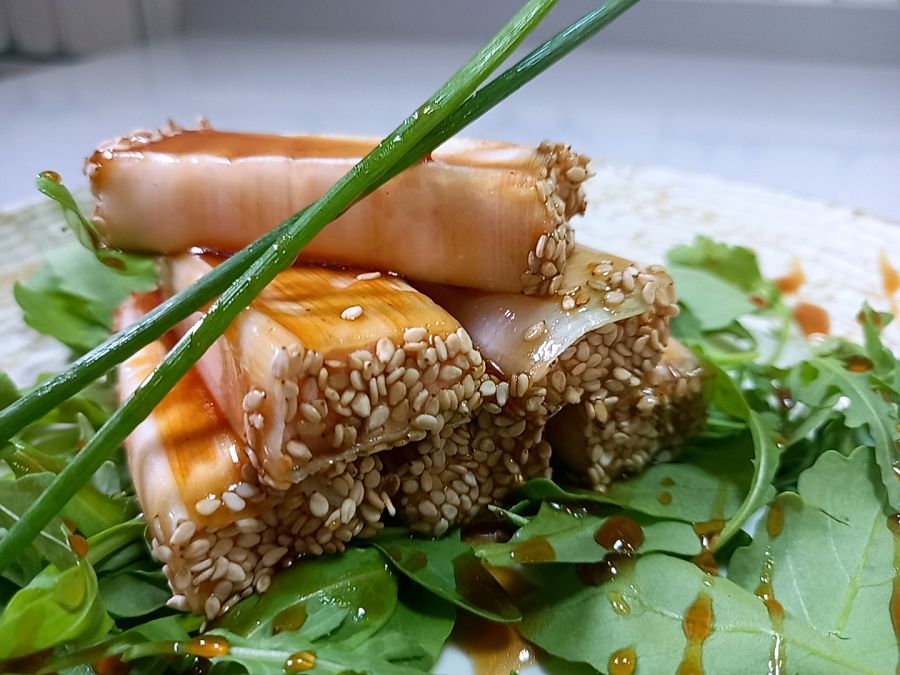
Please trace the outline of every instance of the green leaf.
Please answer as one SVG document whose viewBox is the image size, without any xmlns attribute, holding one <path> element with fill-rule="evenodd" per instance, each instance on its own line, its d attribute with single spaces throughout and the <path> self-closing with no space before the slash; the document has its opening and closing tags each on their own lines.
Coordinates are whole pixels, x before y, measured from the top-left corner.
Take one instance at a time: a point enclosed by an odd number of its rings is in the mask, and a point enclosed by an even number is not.
<svg viewBox="0 0 900 675">
<path fill-rule="evenodd" d="M 277 574 L 265 595 L 253 595 L 241 601 L 217 622 L 216 626 L 251 639 L 271 635 L 276 626 L 283 631 L 292 626 L 303 626 L 306 618 L 322 606 L 337 606 L 349 610 L 349 616 L 334 639 L 353 639 L 360 642 L 373 634 L 387 622 L 396 605 L 397 583 L 381 556 L 372 549 L 350 548 L 342 554 L 306 560 Z"/>
<path fill-rule="evenodd" d="M 756 308 L 747 298 L 745 292 L 709 273 L 699 269 L 679 266 L 670 266 L 668 271 L 675 281 L 679 297 L 679 301 L 689 308 L 698 323 L 701 330 L 707 331 L 725 328 L 742 315 L 753 312 Z"/>
<path fill-rule="evenodd" d="M 700 542 L 691 525 L 686 523 L 652 519 L 634 513 L 610 516 L 595 515 L 585 508 L 568 508 L 545 502 L 541 506 L 539 512 L 506 543 L 483 544 L 476 547 L 476 554 L 485 562 L 491 565 L 500 566 L 534 563 L 575 563 L 600 561 L 609 550 L 596 541 L 596 537 L 606 523 L 624 516 L 639 527 L 644 540 L 637 549 L 640 554 L 661 551 L 690 556 L 699 554 L 701 550 Z"/>
<path fill-rule="evenodd" d="M 7 531 L 28 507 L 46 488 L 52 480 L 52 473 L 39 473 L 22 477 L 16 480 L 8 479 L 0 479 L 0 524 Z M 75 557 L 67 541 L 67 531 L 59 517 L 54 517 L 25 551 L 19 553 L 26 556 L 26 551 L 33 550 L 39 555 L 40 559 L 46 560 L 60 569 L 68 568 L 75 563 Z M 10 579 L 20 584 L 28 581 L 19 576 Z"/>
<path fill-rule="evenodd" d="M 85 560 L 63 571 L 51 565 L 11 598 L 0 616 L 0 658 L 7 659 L 17 658 L 62 644 L 78 641 L 88 644 L 101 638 L 112 628 L 112 621 L 105 612 L 97 592 L 97 579 L 91 566 Z"/>
<path fill-rule="evenodd" d="M 401 585 L 399 601 L 389 620 L 366 644 L 366 649 L 376 653 L 385 653 L 387 645 L 396 641 L 398 636 L 407 643 L 414 645 L 420 650 L 418 654 L 403 660 L 404 665 L 429 671 L 436 662 L 455 624 L 456 614 L 455 606 L 409 582 Z"/>
<path fill-rule="evenodd" d="M 113 312 L 130 293 L 150 290 L 156 286 L 156 274 L 154 262 L 149 259 L 132 268 L 133 274 L 123 275 L 98 261 L 92 252 L 75 244 L 48 253 L 43 265 L 33 277 L 14 286 L 14 297 L 24 312 L 24 320 L 37 331 L 55 338 L 77 351 L 85 351 L 97 345 L 108 337 L 111 331 Z"/>
<path fill-rule="evenodd" d="M 445 600 L 482 617 L 499 622 L 513 622 L 520 618 L 521 614 L 500 585 L 483 566 L 470 545 L 461 540 L 458 530 L 440 539 L 424 539 L 393 530 L 383 530 L 372 542 L 400 572 Z"/>
<path fill-rule="evenodd" d="M 171 596 L 165 577 L 161 571 L 152 572 L 142 571 L 131 571 L 101 577 L 99 584 L 99 594 L 111 616 L 130 618 L 146 615 L 164 607 Z"/>
<path fill-rule="evenodd" d="M 832 406 L 841 395 L 848 397 L 848 404 L 841 409 L 846 426 L 852 429 L 868 431 L 868 437 L 860 440 L 874 448 L 875 457 L 881 470 L 882 481 L 887 491 L 889 505 L 895 511 L 900 511 L 900 481 L 897 476 L 900 469 L 900 435 L 897 403 L 884 397 L 873 385 L 869 373 L 858 373 L 847 370 L 843 363 L 833 358 L 821 357 L 809 360 L 795 373 L 794 388 L 798 394 L 811 405 Z"/>
<path fill-rule="evenodd" d="M 763 278 L 755 253 L 750 249 L 739 246 L 730 246 L 699 235 L 691 245 L 682 245 L 674 247 L 668 251 L 667 258 L 672 265 L 702 269 L 728 282 L 747 293 L 768 293 L 773 285 Z"/>
<path fill-rule="evenodd" d="M 0 371 L 0 409 L 4 408 L 17 400 L 20 396 L 19 390 L 7 373 Z"/>
<path fill-rule="evenodd" d="M 777 633 L 788 658 L 783 673 L 893 673 L 896 657 L 887 665 L 881 655 L 869 654 L 837 636 L 821 634 L 800 618 L 787 614 L 779 630 L 773 623 L 761 599 L 726 578 L 709 576 L 689 562 L 660 554 L 639 557 L 632 567 L 624 566 L 613 580 L 600 586 L 584 585 L 573 567 L 553 567 L 553 572 L 545 572 L 538 592 L 526 598 L 524 620 L 517 626 L 525 638 L 554 655 L 568 660 L 585 662 L 605 673 L 613 653 L 624 648 L 634 649 L 640 673 L 675 673 L 680 663 L 693 664 L 690 653 L 699 651 L 703 673 L 745 672 L 750 673 L 776 672 L 769 668 Z M 690 649 L 685 633 L 705 634 L 702 612 L 691 612 L 692 622 L 684 622 L 691 606 L 701 607 L 707 597 L 712 611 L 708 637 Z M 879 611 L 888 616 L 886 601 Z"/>
<path fill-rule="evenodd" d="M 770 579 L 772 595 L 783 607 L 786 615 L 802 622 L 824 637 L 836 637 L 865 663 L 880 664 L 880 672 L 892 672 L 897 664 L 898 648 L 889 610 L 895 575 L 894 540 L 885 516 L 879 474 L 870 448 L 860 447 L 848 457 L 833 451 L 823 454 L 813 467 L 799 476 L 799 493 L 782 493 L 771 508 L 769 517 L 760 522 L 751 545 L 736 552 L 729 567 L 729 579 L 751 591 L 755 589 L 764 575 Z"/>
</svg>

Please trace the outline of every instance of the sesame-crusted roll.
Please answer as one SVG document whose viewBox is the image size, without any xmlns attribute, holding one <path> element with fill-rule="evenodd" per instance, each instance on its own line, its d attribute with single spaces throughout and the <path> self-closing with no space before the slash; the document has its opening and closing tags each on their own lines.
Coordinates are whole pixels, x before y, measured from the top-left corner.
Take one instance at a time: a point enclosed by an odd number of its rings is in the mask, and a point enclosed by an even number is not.
<svg viewBox="0 0 900 675">
<path fill-rule="evenodd" d="M 452 526 L 468 522 L 484 511 L 489 504 L 500 505 L 517 486 L 528 479 L 550 475 L 550 445 L 542 439 L 547 418 L 543 390 L 528 389 L 520 393 L 507 382 L 499 382 L 493 377 L 482 382 L 483 405 L 470 422 L 455 428 L 446 428 L 441 434 L 387 453 L 384 460 L 387 467 L 396 473 L 400 487 L 395 501 L 401 517 L 413 530 L 440 537 Z"/>
<path fill-rule="evenodd" d="M 565 284 L 554 297 L 534 298 L 511 294 L 486 293 L 450 287 L 426 286 L 420 287 L 458 318 L 468 331 L 477 347 L 510 386 L 522 392 L 545 390 L 544 404 L 548 418 L 566 404 L 572 405 L 637 386 L 643 374 L 656 366 L 668 341 L 670 320 L 677 312 L 672 280 L 660 266 L 643 267 L 624 259 L 576 245 L 564 277 Z"/>
<path fill-rule="evenodd" d="M 576 405 L 567 406 L 548 423 L 546 435 L 553 448 L 554 457 L 570 478 L 598 490 L 603 490 L 618 476 L 640 472 L 651 461 L 669 460 L 680 442 L 700 430 L 705 418 L 705 403 L 702 368 L 696 356 L 672 338 L 659 364 L 644 374 L 638 386 L 629 386 L 625 391 L 598 396 Z"/>
<path fill-rule="evenodd" d="M 167 395 L 150 416 L 139 425 L 126 441 L 127 458 L 135 486 L 151 535 L 153 555 L 161 562 L 173 593 L 169 604 L 174 608 L 202 613 L 211 619 L 224 612 L 241 598 L 268 588 L 273 572 L 297 556 L 341 551 L 351 538 L 371 536 L 380 528 L 383 511 L 395 512 L 391 499 L 398 486 L 397 478 L 384 472 L 379 456 L 365 456 L 352 461 L 337 461 L 323 471 L 286 490 L 277 490 L 259 481 L 248 450 L 221 413 L 196 370 L 192 369 Z M 167 336 L 144 347 L 119 367 L 119 394 L 124 400 L 164 358 L 173 340 Z M 159 301 L 157 294 L 133 297 L 121 307 L 118 318 L 121 327 L 135 321 Z"/>
<path fill-rule="evenodd" d="M 280 274 L 252 303 L 198 363 L 197 368 L 213 396 L 237 432 L 246 440 L 265 483 L 283 490 L 337 460 L 348 461 L 392 447 L 415 442 L 465 421 L 481 402 L 478 390 L 485 371 L 484 361 L 464 329 L 454 317 L 399 278 L 314 267 L 295 267 Z M 218 262 L 210 257 L 182 256 L 167 259 L 164 265 L 165 284 L 170 294 L 184 289 Z M 180 329 L 185 332 L 191 324 L 190 319 Z"/>
<path fill-rule="evenodd" d="M 544 143 L 537 147 L 498 142 L 453 139 L 346 211 L 303 248 L 303 259 L 395 273 L 410 279 L 514 293 L 545 294 L 558 290 L 573 242 L 571 218 L 586 208 L 582 184 L 589 176 L 588 159 L 562 144 Z M 100 146 L 85 164 L 97 202 L 94 221 L 110 247 L 175 255 L 195 247 L 220 251 L 237 251 L 317 199 L 378 143 L 372 138 L 267 135 L 213 131 L 207 126 L 192 131 L 169 127 L 157 132 L 139 132 Z"/>
</svg>

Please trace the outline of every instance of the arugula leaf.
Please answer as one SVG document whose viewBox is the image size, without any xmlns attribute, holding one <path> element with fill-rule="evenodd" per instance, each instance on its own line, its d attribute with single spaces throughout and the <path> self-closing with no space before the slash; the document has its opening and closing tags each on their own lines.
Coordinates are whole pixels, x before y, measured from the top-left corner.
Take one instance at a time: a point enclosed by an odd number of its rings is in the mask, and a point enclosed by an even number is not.
<svg viewBox="0 0 900 675">
<path fill-rule="evenodd" d="M 335 639 L 363 641 L 376 632 L 388 621 L 396 606 L 397 582 L 378 553 L 371 549 L 351 548 L 341 554 L 306 560 L 276 575 L 268 591 L 263 595 L 253 595 L 241 601 L 216 623 L 217 627 L 253 639 L 272 634 L 277 626 L 304 625 L 305 618 L 324 606 L 342 607 L 349 610 L 349 616 L 336 635 Z"/>
<path fill-rule="evenodd" d="M 611 517 L 619 518 L 623 515 L 638 524 L 645 539 L 638 549 L 640 554 L 661 551 L 690 556 L 699 554 L 701 549 L 699 540 L 692 527 L 687 523 L 653 519 L 633 513 L 610 516 L 595 515 L 585 508 L 566 508 L 544 502 L 535 516 L 524 526 L 517 531 L 508 542 L 476 545 L 476 555 L 490 565 L 501 566 L 535 563 L 567 563 L 596 562 L 602 559 L 609 550 L 596 541 L 596 535 Z"/>
<path fill-rule="evenodd" d="M 385 529 L 372 542 L 385 556 L 397 570 L 438 596 L 460 607 L 485 618 L 502 623 L 518 621 L 522 615 L 502 587 L 484 567 L 471 546 L 461 540 L 458 530 L 440 539 L 426 539 L 409 535 L 402 531 Z"/>
<path fill-rule="evenodd" d="M 752 472 L 753 443 L 746 434 L 710 442 L 692 441 L 675 462 L 654 465 L 636 476 L 612 483 L 604 494 L 576 488 L 563 489 L 548 479 L 534 479 L 522 485 L 516 494 L 524 497 L 567 503 L 584 501 L 611 504 L 652 516 L 688 522 L 703 522 L 728 518 L 736 512 L 749 488 Z"/>
<path fill-rule="evenodd" d="M 867 655 L 864 662 L 880 663 L 882 672 L 893 671 L 897 662 L 897 643 L 888 609 L 896 570 L 894 566 L 894 536 L 889 529 L 883 509 L 883 493 L 871 449 L 862 446 L 848 456 L 832 451 L 824 453 L 812 468 L 801 474 L 798 493 L 782 493 L 771 508 L 768 517 L 759 523 L 751 546 L 736 551 L 729 568 L 729 578 L 751 592 L 758 586 L 761 576 L 769 577 L 772 597 L 783 606 L 785 615 L 802 621 L 823 636 L 839 638 L 854 652 Z"/>
<path fill-rule="evenodd" d="M 16 480 L 0 479 L 0 524 L 7 530 L 49 484 L 53 477 L 48 473 L 38 473 L 20 478 Z M 67 541 L 67 531 L 60 518 L 56 516 L 26 550 L 21 553 L 32 561 L 37 560 L 46 560 L 60 569 L 68 568 L 75 564 L 76 559 Z M 24 585 L 38 570 L 24 569 L 11 566 L 4 576 L 20 585 Z M 31 550 L 35 552 L 36 556 L 30 554 Z"/>
<path fill-rule="evenodd" d="M 870 373 L 850 372 L 844 364 L 833 358 L 819 357 L 808 361 L 795 371 L 792 384 L 795 391 L 811 406 L 833 407 L 841 396 L 846 396 L 848 404 L 840 409 L 847 428 L 867 431 L 868 436 L 859 440 L 873 447 L 891 507 L 895 511 L 900 510 L 900 481 L 897 476 L 900 471 L 900 434 L 897 402 L 887 399 L 872 385 Z"/>
<path fill-rule="evenodd" d="M 690 311 L 701 331 L 711 331 L 726 328 L 740 316 L 753 312 L 755 308 L 743 291 L 714 275 L 699 269 L 673 265 L 667 269 L 675 282 L 680 300 Z"/>
<path fill-rule="evenodd" d="M 160 570 L 151 572 L 138 570 L 103 576 L 99 581 L 99 594 L 108 612 L 113 616 L 119 618 L 131 618 L 146 615 L 164 607 L 171 596 L 165 577 Z"/>
<path fill-rule="evenodd" d="M 545 572 L 537 591 L 524 603 L 525 617 L 518 627 L 526 639 L 562 658 L 585 662 L 605 672 L 614 653 L 623 648 L 634 649 L 640 671 L 655 673 L 673 672 L 681 661 L 689 667 L 693 662 L 689 654 L 699 652 L 704 673 L 733 673 L 737 663 L 742 673 L 768 672 L 776 633 L 787 655 L 787 666 L 782 672 L 870 674 L 893 672 L 896 657 L 886 664 L 883 654 L 870 654 L 858 644 L 834 635 L 821 634 L 800 618 L 786 614 L 779 632 L 759 597 L 726 578 L 708 576 L 691 563 L 658 553 L 639 557 L 632 567 L 624 567 L 613 580 L 600 586 L 583 585 L 574 568 L 554 568 L 552 573 Z M 686 633 L 702 637 L 708 630 L 709 638 L 689 646 Z M 711 613 L 709 624 L 704 619 L 702 607 L 708 597 Z M 886 602 L 881 611 L 888 615 Z"/>
<path fill-rule="evenodd" d="M 730 246 L 713 240 L 704 236 L 698 236 L 691 245 L 680 245 L 668 250 L 667 259 L 673 265 L 701 269 L 728 282 L 746 293 L 760 294 L 765 300 L 770 300 L 774 291 L 774 285 L 763 277 L 755 253 L 750 249 L 740 246 Z"/>
<path fill-rule="evenodd" d="M 91 251 L 74 244 L 48 253 L 45 262 L 35 275 L 25 282 L 17 282 L 14 287 L 14 296 L 24 313 L 25 322 L 39 332 L 55 338 L 76 351 L 88 351 L 110 336 L 113 312 L 132 292 L 151 291 L 156 285 L 155 264 L 150 258 L 130 266 L 132 273 L 124 275 L 98 261 Z"/>
<path fill-rule="evenodd" d="M 435 663 L 455 624 L 456 614 L 455 606 L 411 583 L 401 584 L 399 600 L 388 622 L 370 638 L 367 647 L 376 653 L 387 652 L 387 645 L 396 641 L 397 635 L 408 643 L 416 646 L 420 651 L 418 655 L 403 659 L 404 665 L 425 671 L 429 671 Z"/>
<path fill-rule="evenodd" d="M 51 565 L 34 578 L 26 587 L 17 592 L 7 604 L 0 615 L 0 658 L 13 659 L 69 642 L 80 641 L 89 644 L 104 636 L 114 624 L 106 613 L 97 593 L 97 579 L 90 564 L 82 560 L 73 566 L 62 571 Z"/>
</svg>

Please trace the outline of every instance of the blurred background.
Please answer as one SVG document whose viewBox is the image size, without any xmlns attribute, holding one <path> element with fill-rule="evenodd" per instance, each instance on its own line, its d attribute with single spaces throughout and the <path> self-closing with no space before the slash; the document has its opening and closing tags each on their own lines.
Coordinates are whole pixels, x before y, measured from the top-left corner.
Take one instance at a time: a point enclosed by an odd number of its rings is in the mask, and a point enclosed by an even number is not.
<svg viewBox="0 0 900 675">
<path fill-rule="evenodd" d="M 388 131 L 506 21 L 521 3 L 517 0 L 260 0 L 0 0 L 0 208 L 34 199 L 33 175 L 53 167 L 72 185 L 83 184 L 81 161 L 99 141 L 136 129 L 160 126 L 170 117 L 187 124 L 204 114 L 218 127 L 248 130 L 334 132 L 380 135 Z M 469 134 L 535 143 L 547 137 L 567 141 L 596 159 L 665 166 L 769 186 L 834 202 L 900 221 L 900 0 L 644 0 L 614 24 L 476 124 Z M 533 45 L 594 5 L 588 0 L 563 0 L 528 44 Z"/>
</svg>

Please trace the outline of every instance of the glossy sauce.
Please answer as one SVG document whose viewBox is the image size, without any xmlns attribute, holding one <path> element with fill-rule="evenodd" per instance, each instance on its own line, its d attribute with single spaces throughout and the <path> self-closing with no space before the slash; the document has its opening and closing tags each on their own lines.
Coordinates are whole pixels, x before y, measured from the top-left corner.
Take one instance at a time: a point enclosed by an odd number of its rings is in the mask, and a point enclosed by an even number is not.
<svg viewBox="0 0 900 675">
<path fill-rule="evenodd" d="M 784 609 L 780 602 L 774 597 L 774 591 L 772 587 L 772 577 L 774 569 L 774 562 L 767 550 L 767 555 L 760 578 L 760 582 L 754 591 L 755 595 L 761 599 L 766 607 L 773 630 L 773 636 L 768 664 L 768 675 L 787 675 L 787 658 L 786 645 L 784 639 Z"/>
<path fill-rule="evenodd" d="M 671 477 L 664 477 L 660 482 L 660 486 L 665 487 L 671 487 L 675 485 L 675 480 Z"/>
<path fill-rule="evenodd" d="M 853 355 L 848 358 L 845 363 L 848 370 L 852 372 L 861 373 L 870 371 L 874 365 L 872 363 L 868 358 L 857 355 Z"/>
<path fill-rule="evenodd" d="M 784 508 L 783 503 L 779 501 L 775 501 L 771 505 L 767 514 L 766 525 L 768 536 L 774 540 L 781 534 L 784 528 Z"/>
<path fill-rule="evenodd" d="M 79 558 L 84 558 L 88 555 L 89 549 L 89 543 L 84 537 L 78 534 L 69 534 L 68 539 L 69 545 Z"/>
<path fill-rule="evenodd" d="M 815 304 L 800 302 L 794 308 L 794 315 L 797 322 L 804 334 L 808 336 L 815 334 L 829 335 L 830 331 L 830 317 L 825 309 Z"/>
<path fill-rule="evenodd" d="M 631 608 L 629 604 L 623 595 L 623 594 L 618 591 L 611 591 L 607 593 L 607 598 L 611 606 L 616 613 L 621 616 L 626 616 L 630 614 Z"/>
<path fill-rule="evenodd" d="M 618 553 L 631 554 L 638 550 L 644 541 L 644 534 L 639 524 L 632 519 L 622 516 L 610 516 L 595 533 L 595 541 L 608 550 Z"/>
<path fill-rule="evenodd" d="M 427 555 L 422 551 L 414 551 L 410 553 L 409 558 L 404 562 L 405 566 L 409 571 L 414 572 L 418 571 L 426 567 L 428 563 Z"/>
<path fill-rule="evenodd" d="M 230 653 L 231 646 L 227 639 L 217 636 L 199 636 L 180 644 L 180 651 L 192 655 L 205 658 L 214 658 L 224 656 Z"/>
<path fill-rule="evenodd" d="M 657 498 L 659 503 L 666 506 L 671 504 L 673 498 L 671 492 L 667 491 L 664 491 L 659 494 Z"/>
<path fill-rule="evenodd" d="M 285 661 L 284 670 L 287 673 L 294 673 L 310 671 L 315 667 L 316 661 L 315 653 L 308 651 L 300 651 L 293 654 Z"/>
<path fill-rule="evenodd" d="M 302 627 L 305 623 L 308 617 L 306 606 L 302 603 L 298 603 L 280 612 L 274 619 L 272 625 L 272 633 L 277 634 L 282 632 L 295 631 Z"/>
<path fill-rule="evenodd" d="M 802 266 L 799 260 L 795 258 L 792 262 L 790 270 L 787 275 L 775 279 L 774 282 L 779 291 L 784 294 L 791 294 L 796 292 L 807 280 Z"/>
<path fill-rule="evenodd" d="M 608 675 L 634 675 L 637 665 L 637 656 L 634 649 L 630 647 L 626 647 L 615 651 L 610 657 L 608 661 Z"/>
<path fill-rule="evenodd" d="M 509 597 L 501 586 L 477 557 L 472 554 L 458 556 L 453 562 L 457 592 L 463 597 L 477 606 L 496 613 L 502 615 L 509 609 L 511 602 Z"/>
<path fill-rule="evenodd" d="M 883 289 L 885 294 L 889 297 L 897 293 L 900 288 L 900 272 L 892 266 L 886 252 L 882 250 L 880 254 L 879 263 Z"/>
<path fill-rule="evenodd" d="M 714 544 L 725 524 L 724 520 L 714 519 L 706 522 L 694 523 L 693 528 L 700 541 L 701 547 L 701 552 L 692 559 L 692 562 L 704 572 L 713 576 L 718 576 L 719 569 L 712 550 Z"/>
<path fill-rule="evenodd" d="M 512 625 L 493 622 L 466 612 L 460 612 L 452 634 L 453 641 L 471 659 L 475 675 L 508 675 L 511 671 L 520 671 L 536 661 L 536 648 L 522 638 Z"/>
<path fill-rule="evenodd" d="M 93 662 L 91 665 L 96 675 L 126 675 L 132 671 L 133 667 L 133 663 L 129 662 L 123 662 L 119 656 L 108 656 Z"/>
<path fill-rule="evenodd" d="M 677 675 L 703 675 L 702 659 L 704 642 L 713 633 L 713 616 L 712 599 L 708 594 L 701 592 L 694 601 L 687 609 L 682 621 L 682 628 L 687 641 L 682 660 L 677 671 Z"/>
<path fill-rule="evenodd" d="M 520 563 L 536 563 L 551 562 L 555 560 L 556 556 L 555 551 L 547 539 L 541 537 L 526 541 L 516 546 L 512 552 L 511 557 L 516 561 Z"/>
<path fill-rule="evenodd" d="M 613 552 L 609 552 L 599 563 L 584 563 L 576 566 L 576 571 L 579 578 L 585 585 L 598 586 L 605 584 L 617 578 L 620 574 L 627 573 L 634 565 L 634 559 L 631 555 Z"/>
<path fill-rule="evenodd" d="M 56 172 L 51 170 L 47 170 L 40 172 L 39 177 L 46 179 L 58 184 L 62 184 L 62 179 L 60 175 Z"/>
</svg>

